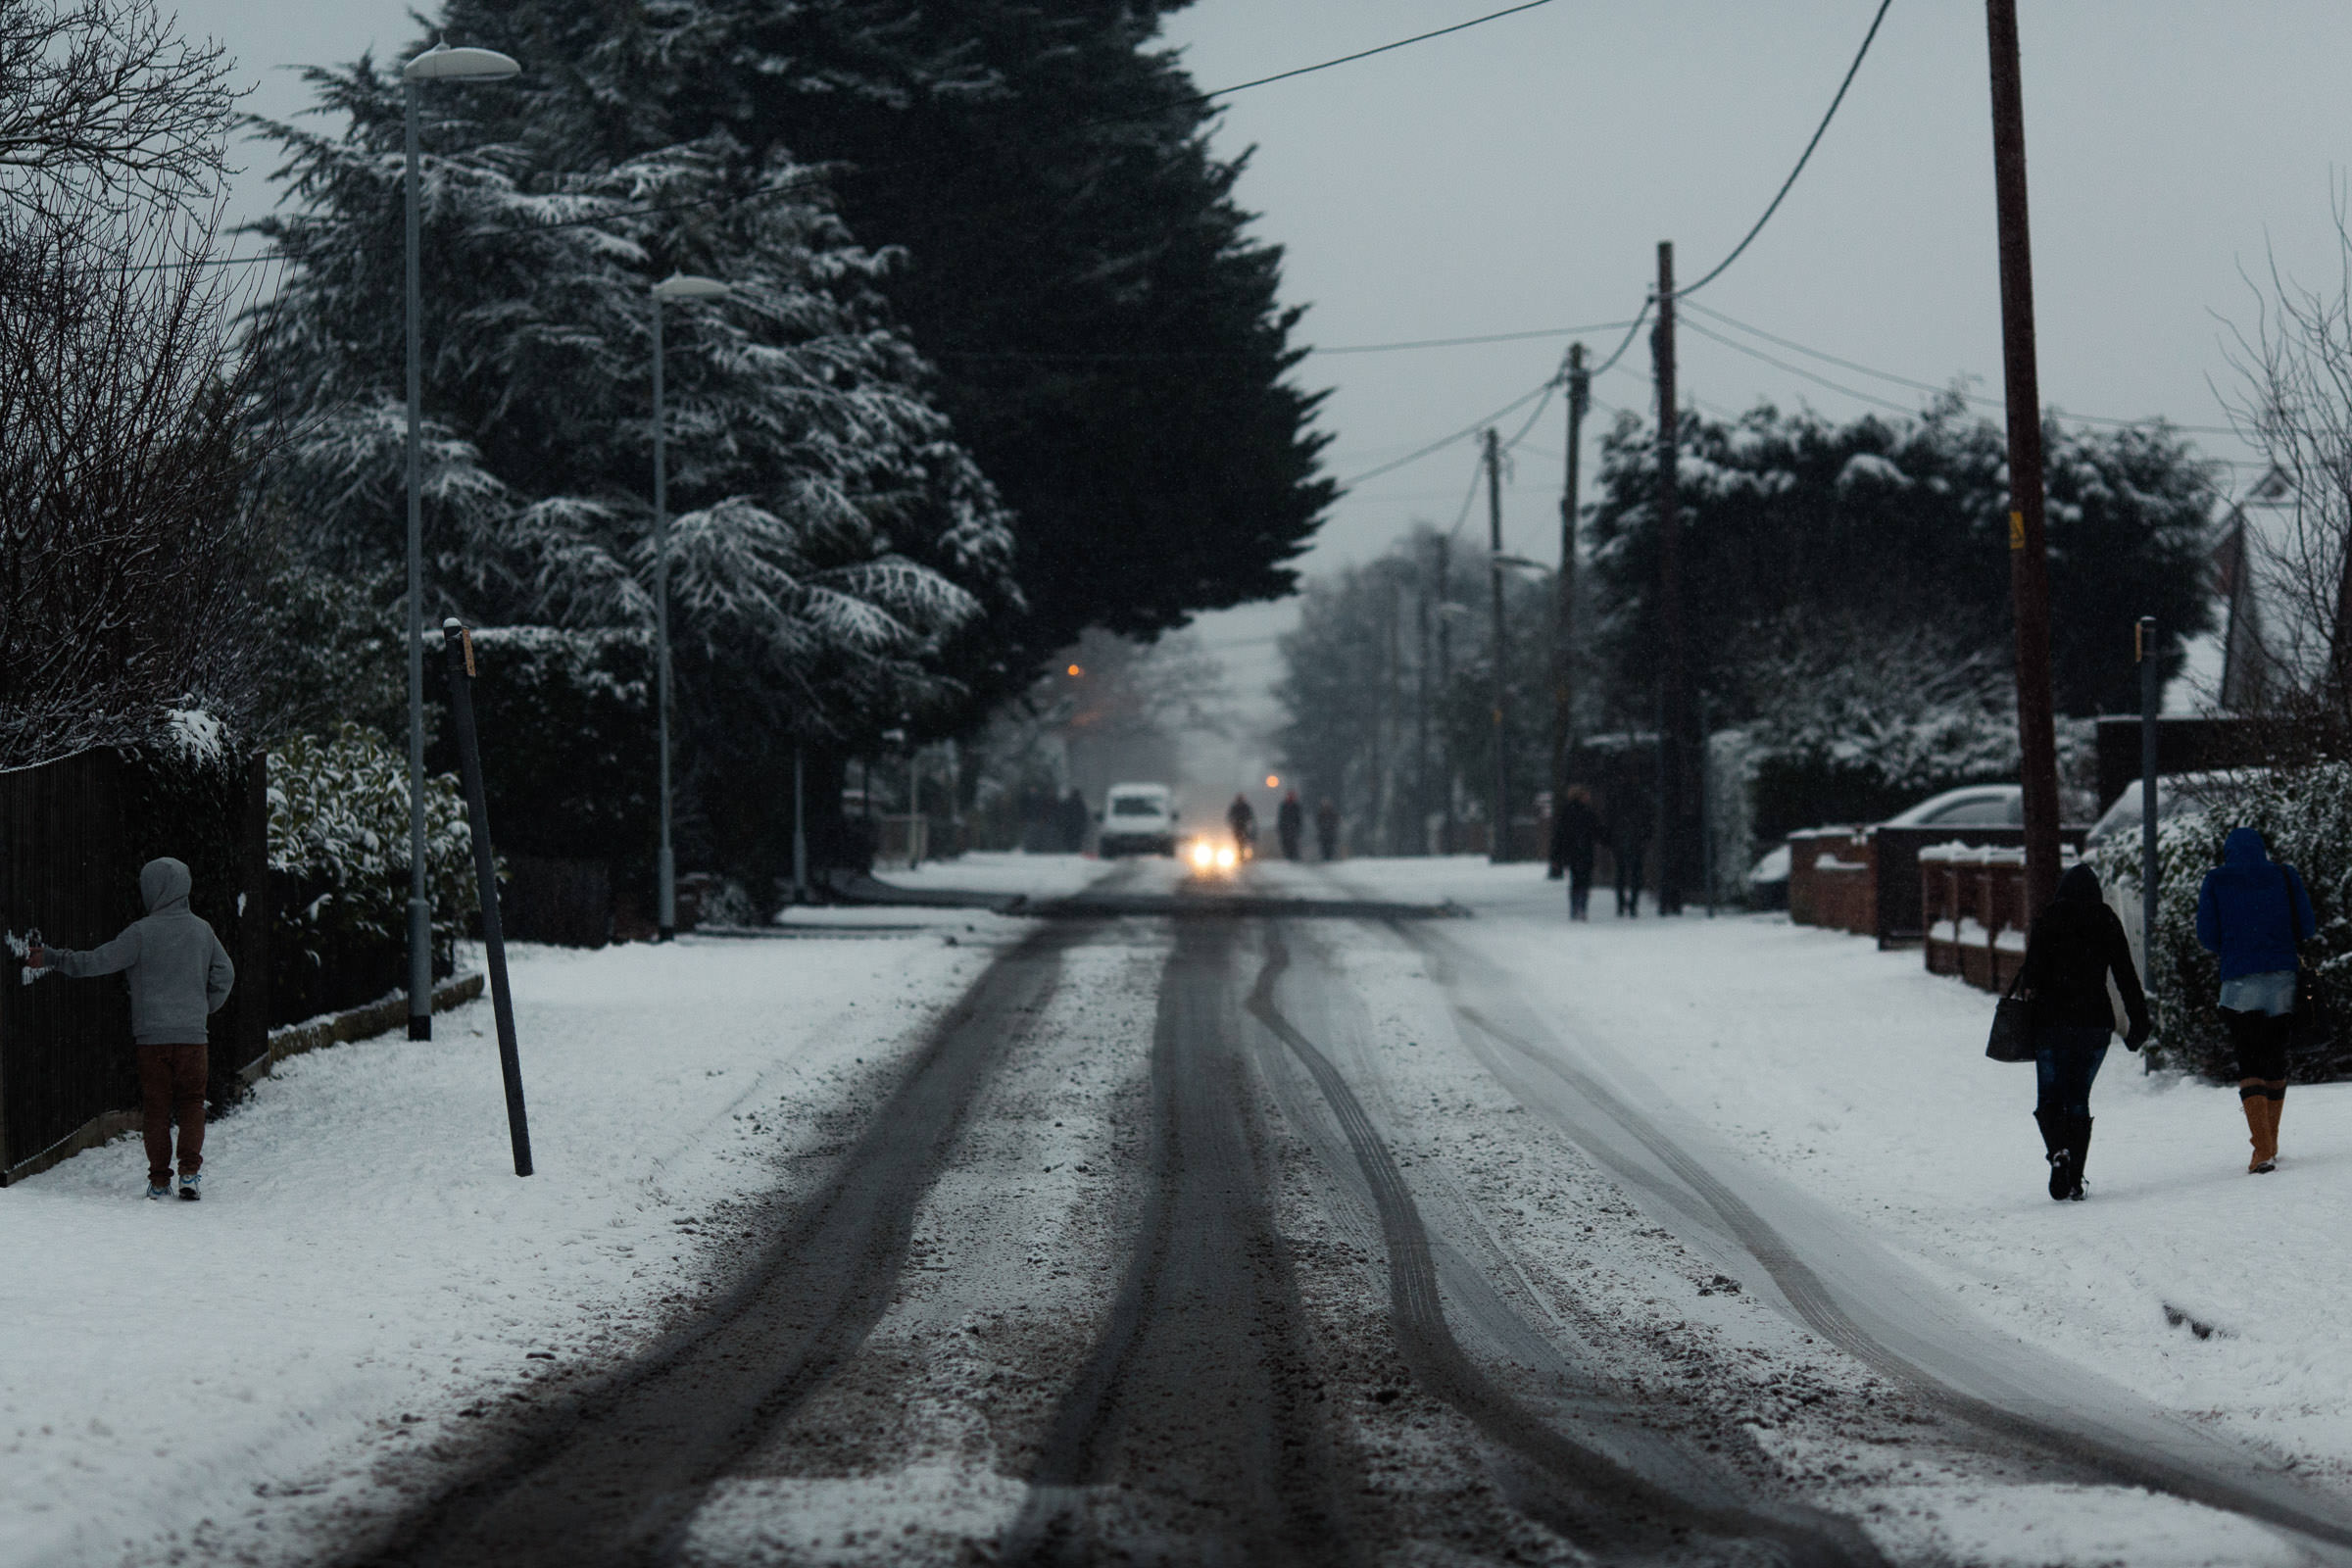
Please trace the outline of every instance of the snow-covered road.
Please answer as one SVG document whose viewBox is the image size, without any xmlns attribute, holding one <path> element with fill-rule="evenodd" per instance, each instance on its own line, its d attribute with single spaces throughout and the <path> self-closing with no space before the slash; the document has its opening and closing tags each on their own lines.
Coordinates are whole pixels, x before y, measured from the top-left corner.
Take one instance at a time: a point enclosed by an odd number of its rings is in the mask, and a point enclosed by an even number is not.
<svg viewBox="0 0 2352 1568">
<path fill-rule="evenodd" d="M 1255 914 L 1192 899 L 1167 864 L 979 857 L 896 879 L 909 886 L 1024 892 L 1052 920 L 896 908 L 801 914 L 778 933 L 590 954 L 528 953 L 516 968 L 541 1177 L 504 1176 L 494 1056 L 465 1012 L 430 1047 L 384 1041 L 301 1060 L 220 1131 L 218 1192 L 193 1215 L 135 1201 L 136 1159 L 118 1146 L 0 1195 L 0 1247 L 40 1263 L 0 1283 L 0 1562 L 316 1561 L 332 1546 L 382 1561 L 847 1563 L 1142 1559 L 1361 1562 L 1571 1560 L 2215 1564 L 2352 1560 L 2352 1331 L 2334 1311 L 2352 1265 L 2328 1248 L 2352 1152 L 2352 1085 L 2292 1093 L 2279 1176 L 2245 1178 L 2229 1092 L 2143 1075 L 2119 1047 L 2097 1093 L 2092 1202 L 2055 1205 L 2040 1194 L 2027 1072 L 1983 1061 L 1986 999 L 1864 943 L 1756 916 L 1567 924 L 1542 870 L 1456 859 L 1248 868 Z"/>
</svg>

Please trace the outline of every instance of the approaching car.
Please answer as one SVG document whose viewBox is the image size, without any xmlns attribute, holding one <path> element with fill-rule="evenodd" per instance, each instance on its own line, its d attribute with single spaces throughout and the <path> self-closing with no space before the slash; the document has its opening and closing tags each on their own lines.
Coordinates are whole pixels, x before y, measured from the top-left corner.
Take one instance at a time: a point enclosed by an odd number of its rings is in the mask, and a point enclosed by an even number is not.
<svg viewBox="0 0 2352 1568">
<path fill-rule="evenodd" d="M 1099 840 L 1099 852 L 1105 859 L 1138 853 L 1174 857 L 1177 848 L 1176 825 L 1178 818 L 1172 788 L 1161 784 L 1124 783 L 1112 785 L 1107 793 Z"/>
</svg>

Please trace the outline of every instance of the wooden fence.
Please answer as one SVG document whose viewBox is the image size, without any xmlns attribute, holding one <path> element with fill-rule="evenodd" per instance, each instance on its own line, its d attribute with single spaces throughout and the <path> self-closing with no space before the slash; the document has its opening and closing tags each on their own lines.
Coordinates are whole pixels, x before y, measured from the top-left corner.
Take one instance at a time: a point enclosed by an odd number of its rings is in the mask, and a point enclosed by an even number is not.
<svg viewBox="0 0 2352 1568">
<path fill-rule="evenodd" d="M 138 890 L 138 868 L 156 856 L 172 855 L 189 864 L 196 885 L 190 907 L 212 924 L 239 968 L 239 985 L 208 1028 L 214 1100 L 232 1098 L 244 1068 L 268 1054 L 270 899 L 268 888 L 266 773 L 259 758 L 246 767 L 192 767 L 131 752 L 99 749 L 31 768 L 0 772 L 0 926 L 21 940 L 34 928 L 52 945 L 84 950 L 108 941 L 144 912 Z M 120 981 L 79 982 L 54 977 L 21 984 L 21 960 L 8 952 L 0 968 L 0 1185 L 38 1165 L 61 1145 L 88 1142 L 135 1124 L 136 1081 L 125 986 Z"/>
<path fill-rule="evenodd" d="M 2023 829 L 2003 826 L 1898 826 L 1807 829 L 1790 836 L 1789 911 L 1794 923 L 1829 927 L 1875 938 L 1882 948 L 1900 948 L 1928 940 L 1939 907 L 1926 890 L 1945 886 L 1926 875 L 1928 856 L 1945 847 L 2003 849 L 2022 858 Z M 2061 828 L 2062 854 L 2081 852 L 2086 828 Z"/>
</svg>

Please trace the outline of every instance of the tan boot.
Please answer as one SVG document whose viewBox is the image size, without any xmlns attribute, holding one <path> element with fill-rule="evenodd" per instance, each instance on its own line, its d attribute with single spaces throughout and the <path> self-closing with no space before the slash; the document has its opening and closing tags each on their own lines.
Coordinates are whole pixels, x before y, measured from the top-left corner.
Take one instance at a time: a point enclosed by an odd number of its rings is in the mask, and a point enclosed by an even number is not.
<svg viewBox="0 0 2352 1568">
<path fill-rule="evenodd" d="M 2278 1152 L 2278 1128 L 2283 1105 L 2285 1081 L 2275 1081 L 2267 1086 L 2268 1090 L 2264 1103 L 2266 1107 L 2264 1152 L 2265 1163 L 2275 1167 Z"/>
<path fill-rule="evenodd" d="M 2241 1088 L 2241 1106 L 2248 1126 L 2251 1152 L 2248 1173 L 2264 1173 L 2274 1169 L 2273 1157 L 2266 1150 L 2271 1103 L 2258 1085 L 2250 1081 Z"/>
</svg>

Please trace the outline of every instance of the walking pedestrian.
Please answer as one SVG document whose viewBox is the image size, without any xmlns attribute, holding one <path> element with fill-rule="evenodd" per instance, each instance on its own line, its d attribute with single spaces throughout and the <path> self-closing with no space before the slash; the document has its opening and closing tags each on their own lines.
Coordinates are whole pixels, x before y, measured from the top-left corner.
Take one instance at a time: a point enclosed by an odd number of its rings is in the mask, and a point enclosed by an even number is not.
<svg viewBox="0 0 2352 1568">
<path fill-rule="evenodd" d="M 1643 877 L 1643 862 L 1650 827 L 1646 799 L 1629 791 L 1612 802 L 1611 845 L 1615 873 L 1616 912 L 1621 917 L 1637 917 Z"/>
<path fill-rule="evenodd" d="M 2200 944 L 2220 957 L 2219 1012 L 2238 1056 L 2240 1101 L 2252 1147 L 2248 1173 L 2268 1173 L 2276 1168 L 2278 1134 L 2287 1077 L 2286 1051 L 2298 978 L 2298 944 L 2316 935 L 2316 915 L 2296 868 L 2274 861 L 2258 829 L 2240 825 L 2226 836 L 2223 863 L 2205 873 L 2199 894 L 2195 930 Z"/>
<path fill-rule="evenodd" d="M 2082 1200 L 2086 1195 L 2083 1173 L 2092 1127 L 2087 1096 L 2109 1047 L 2115 1020 L 2107 984 L 2112 974 L 2128 1014 L 2127 1050 L 2139 1051 L 2150 1031 L 2148 1006 L 2120 919 L 2103 900 L 2095 870 L 2080 862 L 2063 873 L 2055 900 L 2033 920 L 2016 992 L 2032 1002 L 2038 1094 L 2034 1116 L 2044 1140 L 2051 1199 Z"/>
<path fill-rule="evenodd" d="M 1567 789 L 1564 803 L 1554 819 L 1554 857 L 1564 868 L 1567 879 L 1570 919 L 1579 921 L 1589 919 L 1589 901 L 1600 829 L 1599 820 L 1592 806 L 1590 791 L 1580 784 Z"/>
<path fill-rule="evenodd" d="M 1333 798 L 1326 796 L 1318 804 L 1315 813 L 1315 821 L 1320 858 L 1328 863 L 1339 858 L 1339 842 L 1341 822 L 1340 812 Z"/>
<path fill-rule="evenodd" d="M 1083 794 L 1076 786 L 1072 787 L 1056 808 L 1056 823 L 1061 850 L 1069 855 L 1083 852 L 1087 835 L 1093 821 L 1093 814 Z"/>
<path fill-rule="evenodd" d="M 1287 793 L 1278 809 L 1278 835 L 1283 856 L 1287 860 L 1296 861 L 1300 860 L 1302 849 L 1303 808 L 1296 789 Z"/>
<path fill-rule="evenodd" d="M 1256 825 L 1254 809 L 1244 793 L 1238 792 L 1226 813 L 1238 858 L 1245 860 L 1253 857 Z"/>
<path fill-rule="evenodd" d="M 140 889 L 147 913 L 109 943 L 85 952 L 36 946 L 27 953 L 27 966 L 80 979 L 122 972 L 127 980 L 143 1110 L 143 1140 L 149 1167 L 147 1199 L 168 1198 L 173 1157 L 172 1123 L 178 1121 L 179 1199 L 200 1199 L 208 1075 L 207 1019 L 228 1000 L 234 981 L 234 966 L 210 925 L 188 908 L 192 875 L 182 861 L 164 857 L 150 861 L 140 871 Z"/>
</svg>

